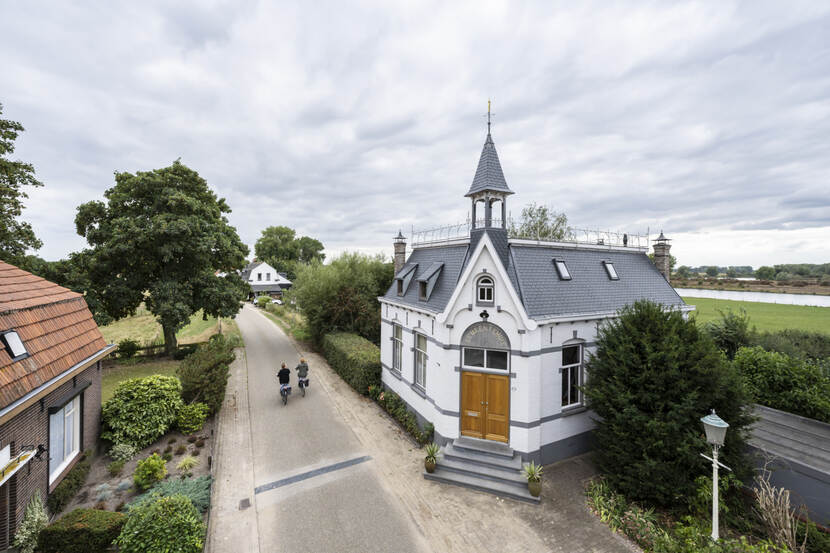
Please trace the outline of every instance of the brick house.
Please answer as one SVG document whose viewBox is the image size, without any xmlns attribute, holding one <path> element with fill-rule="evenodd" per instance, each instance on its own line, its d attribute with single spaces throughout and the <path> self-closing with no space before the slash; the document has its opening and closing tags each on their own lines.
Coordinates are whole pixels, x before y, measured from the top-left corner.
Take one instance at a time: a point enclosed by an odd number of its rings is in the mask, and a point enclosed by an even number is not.
<svg viewBox="0 0 830 553">
<path fill-rule="evenodd" d="M 116 347 L 105 342 L 82 295 L 0 261 L 0 550 L 10 546 L 28 502 L 35 490 L 40 490 L 44 501 L 78 460 L 83 451 L 94 446 L 98 438 L 101 412 L 101 361 Z"/>
</svg>

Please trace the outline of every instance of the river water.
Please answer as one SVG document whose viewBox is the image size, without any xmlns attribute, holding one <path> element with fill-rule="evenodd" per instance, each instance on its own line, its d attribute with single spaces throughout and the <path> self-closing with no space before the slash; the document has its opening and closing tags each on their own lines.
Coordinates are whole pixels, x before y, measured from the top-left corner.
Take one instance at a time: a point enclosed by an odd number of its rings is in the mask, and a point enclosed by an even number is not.
<svg viewBox="0 0 830 553">
<path fill-rule="evenodd" d="M 693 289 L 678 288 L 674 289 L 683 297 L 704 298 L 769 303 L 826 307 L 830 307 L 830 296 L 775 293 L 743 291 L 734 291 L 699 289 Z"/>
</svg>

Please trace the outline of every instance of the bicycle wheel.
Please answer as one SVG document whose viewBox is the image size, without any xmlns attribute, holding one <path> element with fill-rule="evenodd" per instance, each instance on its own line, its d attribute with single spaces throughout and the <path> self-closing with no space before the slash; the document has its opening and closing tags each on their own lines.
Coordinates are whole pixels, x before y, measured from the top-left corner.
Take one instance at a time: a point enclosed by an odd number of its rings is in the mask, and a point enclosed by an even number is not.
<svg viewBox="0 0 830 553">
<path fill-rule="evenodd" d="M 305 386 L 301 385 L 300 387 L 301 389 L 301 393 L 303 397 L 306 395 L 306 391 Z"/>
<path fill-rule="evenodd" d="M 287 393 L 283 392 L 282 393 L 282 399 L 283 405 L 286 405 L 287 403 Z"/>
</svg>

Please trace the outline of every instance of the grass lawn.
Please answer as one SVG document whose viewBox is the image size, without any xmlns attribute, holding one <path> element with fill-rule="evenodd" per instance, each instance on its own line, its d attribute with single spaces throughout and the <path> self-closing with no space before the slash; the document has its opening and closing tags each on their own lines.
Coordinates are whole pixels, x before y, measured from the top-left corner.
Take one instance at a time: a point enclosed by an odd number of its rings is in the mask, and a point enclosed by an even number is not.
<svg viewBox="0 0 830 553">
<path fill-rule="evenodd" d="M 812 331 L 817 331 L 830 334 L 830 308 L 824 307 L 804 306 L 701 298 L 683 298 L 688 304 L 696 306 L 696 310 L 693 314 L 699 322 L 703 323 L 720 318 L 719 310 L 724 311 L 731 310 L 737 312 L 742 309 L 748 314 L 751 325 L 756 326 L 759 331 L 773 331 L 785 329 L 798 329 Z"/>
<path fill-rule="evenodd" d="M 132 339 L 137 341 L 142 345 L 149 345 L 162 341 L 162 330 L 152 313 L 151 315 L 142 304 L 134 316 L 125 318 L 100 328 L 103 335 L 107 342 L 116 344 L 125 339 Z M 204 320 L 200 311 L 191 316 L 190 323 L 177 333 L 177 339 L 180 344 L 195 343 L 205 341 L 212 335 L 217 333 L 219 328 L 217 319 L 213 317 Z M 227 328 L 232 328 L 238 334 L 235 323 L 231 320 L 222 319 L 223 334 Z"/>
<path fill-rule="evenodd" d="M 149 376 L 158 374 L 168 376 L 175 376 L 175 372 L 180 362 L 167 358 L 163 359 L 153 359 L 145 361 L 140 361 L 128 364 L 117 362 L 104 364 L 102 378 L 102 403 L 111 398 L 118 383 L 126 379 Z"/>
</svg>

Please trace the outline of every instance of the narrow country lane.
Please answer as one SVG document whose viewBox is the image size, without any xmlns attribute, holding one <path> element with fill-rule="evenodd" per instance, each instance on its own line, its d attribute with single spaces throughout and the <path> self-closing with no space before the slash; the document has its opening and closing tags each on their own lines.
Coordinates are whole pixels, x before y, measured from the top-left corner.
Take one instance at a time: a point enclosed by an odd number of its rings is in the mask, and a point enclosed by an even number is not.
<svg viewBox="0 0 830 553">
<path fill-rule="evenodd" d="M 254 475 L 254 494 L 259 534 L 259 548 L 262 553 L 311 551 L 318 552 L 414 552 L 427 550 L 411 519 L 382 486 L 377 471 L 376 461 L 367 454 L 354 434 L 335 409 L 326 391 L 315 380 L 313 369 L 310 375 L 311 385 L 306 396 L 302 398 L 296 385 L 295 367 L 299 357 L 291 342 L 272 322 L 250 305 L 246 305 L 236 318 L 245 341 L 248 373 L 248 390 Z M 283 359 L 292 370 L 292 393 L 286 406 L 280 402 L 275 372 Z"/>
</svg>

